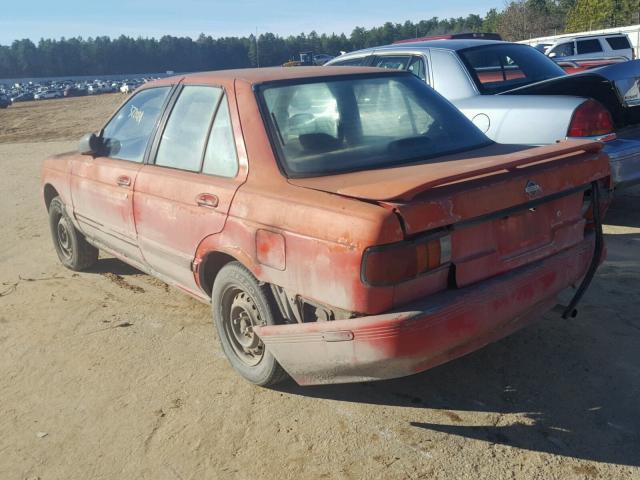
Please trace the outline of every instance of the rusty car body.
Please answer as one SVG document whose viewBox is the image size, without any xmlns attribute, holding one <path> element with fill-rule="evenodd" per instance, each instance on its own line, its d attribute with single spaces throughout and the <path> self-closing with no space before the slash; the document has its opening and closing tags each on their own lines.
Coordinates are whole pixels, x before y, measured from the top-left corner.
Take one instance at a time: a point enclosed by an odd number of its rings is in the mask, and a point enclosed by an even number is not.
<svg viewBox="0 0 640 480">
<path fill-rule="evenodd" d="M 254 384 L 271 385 L 291 375 L 300 385 L 377 380 L 412 374 L 460 356 L 519 329 L 557 304 L 559 292 L 584 280 L 564 315 L 570 315 L 604 254 L 600 219 L 606 207 L 610 183 L 609 161 L 598 141 L 567 142 L 536 148 L 495 144 L 444 99 L 410 73 L 358 67 L 299 67 L 212 72 L 164 79 L 143 85 L 122 106 L 99 133 L 85 136 L 78 151 L 47 158 L 42 169 L 42 190 L 57 254 L 67 267 L 78 270 L 91 267 L 101 249 L 205 302 L 210 302 L 223 350 L 236 370 Z"/>
</svg>

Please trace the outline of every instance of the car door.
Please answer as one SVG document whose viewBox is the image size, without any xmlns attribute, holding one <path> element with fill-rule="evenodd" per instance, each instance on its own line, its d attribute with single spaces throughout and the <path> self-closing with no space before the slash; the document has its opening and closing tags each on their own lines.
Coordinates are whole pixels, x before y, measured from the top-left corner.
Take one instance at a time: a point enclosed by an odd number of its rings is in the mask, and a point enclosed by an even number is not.
<svg viewBox="0 0 640 480">
<path fill-rule="evenodd" d="M 576 60 L 585 59 L 602 58 L 605 54 L 601 43 L 599 38 L 591 38 L 593 39 L 576 40 Z"/>
<path fill-rule="evenodd" d="M 71 195 L 75 217 L 81 230 L 89 237 L 108 249 L 134 263 L 139 263 L 141 259 L 133 217 L 133 188 L 151 138 L 170 91 L 170 85 L 142 90 L 135 95 L 121 107 L 103 129 L 101 136 L 104 147 L 104 155 L 95 157 L 87 155 L 80 156 L 72 164 L 70 180 Z"/>
<path fill-rule="evenodd" d="M 238 122 L 233 117 L 228 96 L 222 88 L 213 86 L 183 85 L 162 128 L 154 142 L 153 161 L 143 166 L 138 175 L 134 190 L 134 214 L 140 249 L 147 264 L 162 278 L 190 292 L 199 293 L 192 269 L 192 262 L 199 243 L 206 237 L 223 229 L 234 193 L 246 177 L 246 168 L 239 168 L 238 151 L 243 151 L 242 139 L 235 136 L 233 124 Z"/>
</svg>

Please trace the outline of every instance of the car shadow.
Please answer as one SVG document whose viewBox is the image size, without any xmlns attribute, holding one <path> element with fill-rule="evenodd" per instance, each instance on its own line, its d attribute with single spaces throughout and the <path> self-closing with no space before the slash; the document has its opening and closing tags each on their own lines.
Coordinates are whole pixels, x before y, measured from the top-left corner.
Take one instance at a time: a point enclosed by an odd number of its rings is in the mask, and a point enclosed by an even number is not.
<svg viewBox="0 0 640 480">
<path fill-rule="evenodd" d="M 609 209 L 606 214 L 603 222 L 607 225 L 626 227 L 640 228 L 640 190 L 632 189 L 626 190 L 616 191 L 614 198 Z"/>
<path fill-rule="evenodd" d="M 116 258 L 101 258 L 92 266 L 86 270 L 87 273 L 106 274 L 108 273 L 121 276 L 138 275 L 145 273 L 135 268 Z"/>
</svg>

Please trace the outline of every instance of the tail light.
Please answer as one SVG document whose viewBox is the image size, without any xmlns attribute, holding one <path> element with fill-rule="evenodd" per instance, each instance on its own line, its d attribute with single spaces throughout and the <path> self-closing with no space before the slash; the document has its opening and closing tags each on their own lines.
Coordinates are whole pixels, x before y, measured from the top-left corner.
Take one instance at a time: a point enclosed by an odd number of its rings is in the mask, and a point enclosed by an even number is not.
<svg viewBox="0 0 640 480">
<path fill-rule="evenodd" d="M 598 102 L 590 99 L 584 102 L 574 111 L 568 131 L 567 137 L 590 137 L 607 135 L 613 133 L 614 127 L 610 112 Z"/>
<path fill-rule="evenodd" d="M 440 233 L 426 236 L 414 241 L 381 246 L 369 247 L 364 253 L 361 276 L 364 283 L 373 286 L 389 286 L 413 279 L 429 271 L 434 270 L 450 262 L 451 256 L 451 235 Z"/>
</svg>

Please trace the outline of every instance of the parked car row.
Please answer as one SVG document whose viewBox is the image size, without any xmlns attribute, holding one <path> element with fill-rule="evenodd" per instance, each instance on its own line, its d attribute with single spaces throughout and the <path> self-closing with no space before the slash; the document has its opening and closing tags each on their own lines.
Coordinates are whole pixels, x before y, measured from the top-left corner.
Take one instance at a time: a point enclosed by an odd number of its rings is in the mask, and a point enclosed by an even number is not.
<svg viewBox="0 0 640 480">
<path fill-rule="evenodd" d="M 42 100 L 66 97 L 92 95 L 117 92 L 130 93 L 137 89 L 138 87 L 155 78 L 149 77 L 129 79 L 122 81 L 102 80 L 98 79 L 91 81 L 75 81 L 71 80 L 18 83 L 9 86 L 0 84 L 0 108 L 5 108 L 13 103 L 35 100 Z"/>
<path fill-rule="evenodd" d="M 522 328 L 556 306 L 564 318 L 571 317 L 605 255 L 601 222 L 612 196 L 611 139 L 634 124 L 636 97 L 629 88 L 627 68 L 562 81 L 562 70 L 533 48 L 483 40 L 442 40 L 354 52 L 331 62 L 348 66 L 250 69 L 194 74 L 149 82 L 132 94 L 98 132 L 86 134 L 75 152 L 53 156 L 43 163 L 41 192 L 48 214 L 54 247 L 61 262 L 73 271 L 92 267 L 102 250 L 212 305 L 212 315 L 224 353 L 240 375 L 256 385 L 274 385 L 290 376 L 301 385 L 377 380 L 413 374 L 459 357 Z M 594 88 L 598 81 L 618 90 L 623 100 L 616 103 Z M 559 305 L 559 293 L 578 284 L 568 304 Z M 622 180 L 627 169 L 613 171 Z"/>
</svg>

